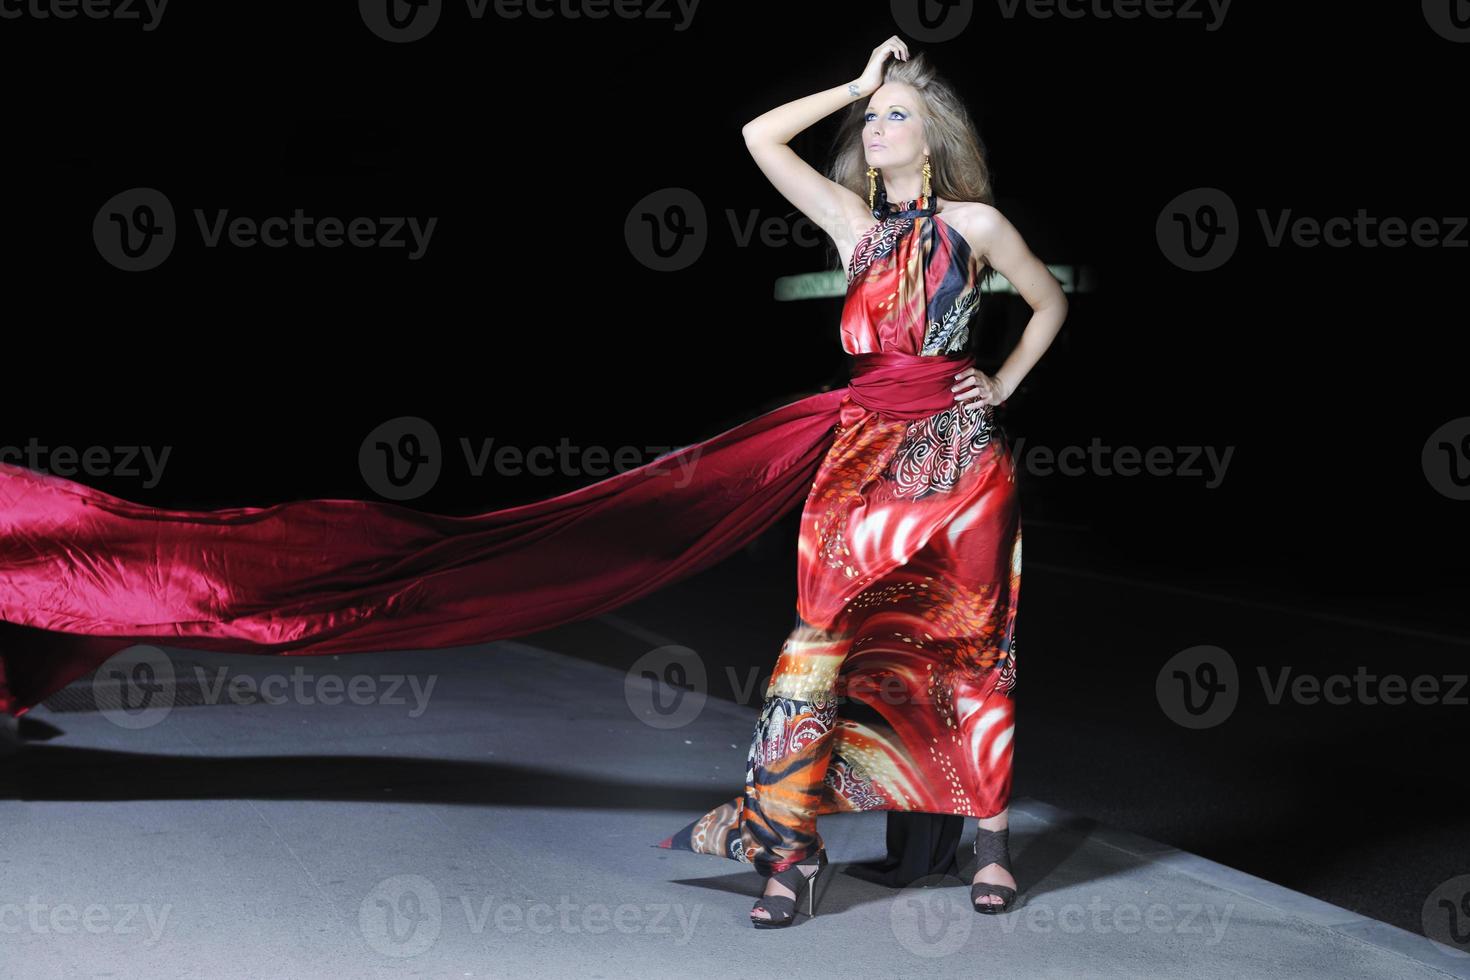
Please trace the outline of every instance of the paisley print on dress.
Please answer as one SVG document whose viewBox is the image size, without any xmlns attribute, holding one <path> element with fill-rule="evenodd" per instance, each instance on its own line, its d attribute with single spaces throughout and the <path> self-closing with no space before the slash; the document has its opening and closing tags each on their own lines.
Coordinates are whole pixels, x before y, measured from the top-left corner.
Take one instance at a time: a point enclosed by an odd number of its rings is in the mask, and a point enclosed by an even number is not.
<svg viewBox="0 0 1470 980">
<path fill-rule="evenodd" d="M 1015 627 L 1020 588 L 1021 529 L 1012 456 L 990 408 L 965 399 L 922 419 L 891 418 L 843 397 L 835 436 L 802 509 L 795 624 L 779 651 L 748 751 L 745 789 L 663 841 L 660 845 L 731 857 L 769 874 L 801 861 L 823 845 L 816 817 L 843 811 L 904 810 L 986 817 L 1004 810 L 1010 795 L 1016 673 Z M 948 355 L 965 349 L 979 301 L 979 263 L 958 231 L 909 200 L 859 238 L 848 269 L 848 289 L 838 329 L 847 354 L 894 350 L 923 355 Z"/>
</svg>

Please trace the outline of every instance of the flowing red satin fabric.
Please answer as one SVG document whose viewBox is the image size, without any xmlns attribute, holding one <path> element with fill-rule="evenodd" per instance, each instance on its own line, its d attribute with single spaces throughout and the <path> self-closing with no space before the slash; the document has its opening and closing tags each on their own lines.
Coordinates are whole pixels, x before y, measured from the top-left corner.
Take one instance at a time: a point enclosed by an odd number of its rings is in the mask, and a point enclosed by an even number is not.
<svg viewBox="0 0 1470 980">
<path fill-rule="evenodd" d="M 0 708 L 16 716 L 128 646 L 148 642 L 204 650 L 277 655 L 315 655 L 468 645 L 515 637 L 606 612 L 717 563 L 740 549 L 805 500 L 832 439 L 844 393 L 865 408 L 897 418 L 922 418 L 954 403 L 954 377 L 972 358 L 885 351 L 852 355 L 850 385 L 803 398 L 648 463 L 552 498 L 472 516 L 437 516 L 390 502 L 326 499 L 207 511 L 169 510 L 130 502 L 60 477 L 0 462 Z"/>
</svg>

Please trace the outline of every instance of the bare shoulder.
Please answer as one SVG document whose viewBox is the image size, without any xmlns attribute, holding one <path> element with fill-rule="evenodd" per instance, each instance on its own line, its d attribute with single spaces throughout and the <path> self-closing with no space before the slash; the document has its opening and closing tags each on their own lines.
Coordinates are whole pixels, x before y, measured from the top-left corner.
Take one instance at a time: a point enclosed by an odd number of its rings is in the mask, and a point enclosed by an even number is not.
<svg viewBox="0 0 1470 980">
<path fill-rule="evenodd" d="M 1065 310 L 1067 301 L 1060 283 L 1038 256 L 1030 249 L 1019 230 L 994 206 L 977 202 L 967 202 L 955 215 L 954 225 L 970 245 L 973 254 L 1003 276 L 1033 309 L 1040 309 L 1044 306 L 1058 306 Z"/>
<path fill-rule="evenodd" d="M 1010 227 L 1009 223 L 998 209 L 982 202 L 961 201 L 951 203 L 943 209 L 942 214 L 949 219 L 949 223 L 960 232 L 970 246 L 972 253 L 978 256 L 986 256 L 997 237 Z"/>
</svg>

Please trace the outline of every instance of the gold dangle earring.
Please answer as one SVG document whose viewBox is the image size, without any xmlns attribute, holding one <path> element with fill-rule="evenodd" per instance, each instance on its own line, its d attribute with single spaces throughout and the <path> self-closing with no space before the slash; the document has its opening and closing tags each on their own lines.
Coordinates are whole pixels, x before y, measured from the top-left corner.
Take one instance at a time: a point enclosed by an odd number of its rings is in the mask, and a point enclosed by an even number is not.
<svg viewBox="0 0 1470 980">
<path fill-rule="evenodd" d="M 926 154 L 923 166 L 923 193 L 926 207 L 932 206 L 931 193 L 931 168 L 929 156 Z"/>
<path fill-rule="evenodd" d="M 868 198 L 869 206 L 869 210 L 872 211 L 876 205 L 875 199 L 876 193 L 876 176 L 878 172 L 875 168 L 868 166 L 866 173 L 869 180 L 869 193 Z"/>
</svg>

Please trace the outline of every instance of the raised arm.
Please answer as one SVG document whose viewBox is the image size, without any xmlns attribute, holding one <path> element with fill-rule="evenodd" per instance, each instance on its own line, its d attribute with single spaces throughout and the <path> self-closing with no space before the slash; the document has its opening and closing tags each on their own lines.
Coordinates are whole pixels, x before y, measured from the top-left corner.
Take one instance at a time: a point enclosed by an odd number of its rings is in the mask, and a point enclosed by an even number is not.
<svg viewBox="0 0 1470 980">
<path fill-rule="evenodd" d="M 857 194 L 821 174 L 787 145 L 798 133 L 859 98 L 868 98 L 881 84 L 883 63 L 890 54 L 907 58 L 907 48 L 896 35 L 875 48 L 861 77 L 779 106 L 746 123 L 742 131 L 747 148 L 761 170 L 788 201 L 836 241 L 844 251 L 850 251 L 863 227 L 873 222 L 864 200 Z"/>
</svg>

